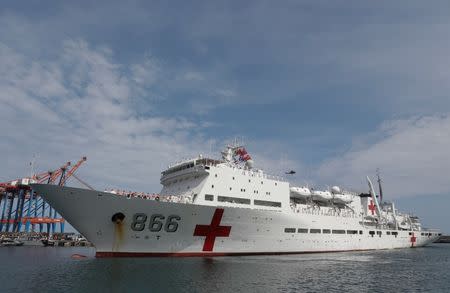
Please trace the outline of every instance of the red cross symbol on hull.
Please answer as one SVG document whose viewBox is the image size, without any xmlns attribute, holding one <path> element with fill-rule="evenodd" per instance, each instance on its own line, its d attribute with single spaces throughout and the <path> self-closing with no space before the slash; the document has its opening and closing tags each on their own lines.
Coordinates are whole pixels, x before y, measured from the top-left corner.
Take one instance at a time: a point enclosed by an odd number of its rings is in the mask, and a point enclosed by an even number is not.
<svg viewBox="0 0 450 293">
<path fill-rule="evenodd" d="M 416 242 L 416 238 L 413 232 L 410 239 L 411 245 L 412 248 Z"/>
<path fill-rule="evenodd" d="M 373 200 L 370 200 L 370 203 L 368 207 L 371 212 L 372 216 L 373 214 L 374 216 L 375 206 L 373 202 Z"/>
<path fill-rule="evenodd" d="M 219 209 L 218 207 L 215 211 L 210 225 L 196 225 L 193 236 L 206 236 L 203 247 L 203 251 L 213 251 L 214 244 L 216 237 L 228 237 L 231 230 L 231 226 L 219 226 L 225 209 Z"/>
</svg>

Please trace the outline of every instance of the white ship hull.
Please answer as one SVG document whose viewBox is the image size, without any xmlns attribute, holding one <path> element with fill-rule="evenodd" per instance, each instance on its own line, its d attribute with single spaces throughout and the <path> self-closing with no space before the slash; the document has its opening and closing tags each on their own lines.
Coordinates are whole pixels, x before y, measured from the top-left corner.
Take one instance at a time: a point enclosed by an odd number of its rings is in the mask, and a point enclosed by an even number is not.
<svg viewBox="0 0 450 293">
<path fill-rule="evenodd" d="M 214 256 L 264 254 L 286 254 L 328 252 L 385 249 L 417 247 L 426 245 L 434 241 L 439 237 L 437 233 L 422 233 L 418 231 L 394 230 L 385 230 L 363 226 L 361 217 L 351 216 L 347 217 L 309 213 L 301 213 L 259 209 L 166 202 L 137 198 L 130 199 L 103 192 L 75 188 L 36 184 L 32 188 L 40 194 L 73 226 L 95 245 L 98 257 L 111 256 Z M 121 223 L 113 222 L 112 216 L 121 212 L 125 217 Z M 320 229 L 320 233 L 311 233 L 315 229 Z M 308 229 L 306 233 L 299 233 L 304 229 Z M 368 234 L 373 230 L 375 235 Z M 341 234 L 331 233 L 340 231 Z"/>
</svg>

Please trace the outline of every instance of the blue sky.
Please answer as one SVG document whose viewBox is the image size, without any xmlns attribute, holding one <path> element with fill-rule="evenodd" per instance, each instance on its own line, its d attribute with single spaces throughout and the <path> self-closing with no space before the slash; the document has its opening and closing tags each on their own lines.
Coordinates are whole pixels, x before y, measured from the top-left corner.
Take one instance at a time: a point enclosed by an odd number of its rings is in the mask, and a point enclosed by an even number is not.
<svg viewBox="0 0 450 293">
<path fill-rule="evenodd" d="M 0 110 L 2 139 L 0 145 L 4 168 L 0 169 L 0 182 L 28 173 L 28 162 L 36 155 L 38 169 L 47 170 L 85 155 L 89 158 L 78 175 L 98 189 L 109 187 L 148 191 L 159 191 L 159 171 L 180 158 L 218 150 L 237 135 L 244 138 L 257 166 L 276 174 L 292 169 L 298 172 L 291 180 L 295 184 L 308 184 L 323 188 L 335 184 L 356 190 L 366 190 L 365 175 L 374 175 L 377 167 L 382 170 L 387 197 L 399 201 L 424 219 L 425 224 L 450 232 L 447 210 L 450 188 L 450 100 L 449 96 L 450 82 L 450 4 L 444 1 L 423 2 L 419 1 L 248 1 L 210 2 L 119 1 L 71 2 L 9 1 L 0 5 Z"/>
</svg>

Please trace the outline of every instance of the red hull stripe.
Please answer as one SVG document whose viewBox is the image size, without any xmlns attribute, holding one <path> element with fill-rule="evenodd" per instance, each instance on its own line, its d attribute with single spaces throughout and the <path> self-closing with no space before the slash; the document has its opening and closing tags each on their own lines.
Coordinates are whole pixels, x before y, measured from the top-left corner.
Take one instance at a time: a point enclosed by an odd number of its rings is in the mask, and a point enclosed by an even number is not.
<svg viewBox="0 0 450 293">
<path fill-rule="evenodd" d="M 280 255 L 301 254 L 324 253 L 346 252 L 357 251 L 363 251 L 376 250 L 374 249 L 356 249 L 354 250 L 340 250 L 318 251 L 309 251 L 287 252 L 212 252 L 208 253 L 202 252 L 178 252 L 168 253 L 146 252 L 96 252 L 96 257 L 100 258 L 109 257 L 209 257 L 232 256 L 240 256 L 263 255 Z"/>
</svg>

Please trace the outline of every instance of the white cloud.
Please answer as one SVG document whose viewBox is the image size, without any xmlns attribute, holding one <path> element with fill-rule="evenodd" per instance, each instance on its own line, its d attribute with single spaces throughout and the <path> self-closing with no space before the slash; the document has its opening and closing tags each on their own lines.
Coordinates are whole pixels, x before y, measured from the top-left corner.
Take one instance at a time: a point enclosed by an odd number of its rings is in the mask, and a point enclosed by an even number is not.
<svg viewBox="0 0 450 293">
<path fill-rule="evenodd" d="M 157 191 L 160 172 L 168 163 L 202 150 L 204 140 L 200 134 L 202 127 L 183 118 L 158 116 L 140 116 L 134 107 L 133 100 L 146 91 L 143 87 L 150 87 L 152 79 L 156 79 L 159 71 L 146 60 L 141 64 L 123 66 L 114 61 L 113 52 L 105 48 L 95 49 L 90 47 L 88 43 L 82 40 L 71 40 L 64 42 L 60 53 L 51 60 L 34 60 L 0 43 L 0 114 L 3 122 L 0 126 L 0 131 L 4 134 L 0 146 L 0 152 L 6 156 L 1 176 L 5 180 L 25 175 L 25 167 L 33 155 L 39 153 L 40 170 L 55 168 L 68 160 L 75 160 L 83 155 L 88 155 L 88 162 L 80 171 L 86 181 L 99 188 L 107 186 L 120 186 Z"/>
<path fill-rule="evenodd" d="M 361 143 L 365 138 L 360 138 L 353 148 L 341 156 L 326 162 L 319 169 L 318 176 L 333 183 L 358 186 L 364 190 L 367 189 L 364 179 L 366 175 L 374 175 L 377 168 L 381 168 L 385 184 L 385 190 L 390 198 L 420 195 L 445 194 L 450 193 L 450 182 L 447 177 L 450 172 L 450 114 L 390 121 L 383 124 L 376 133 L 367 137 L 368 143 Z"/>
<path fill-rule="evenodd" d="M 134 81 L 138 84 L 144 87 L 151 87 L 155 83 L 162 72 L 160 62 L 154 58 L 147 58 L 140 64 L 135 64 L 131 66 L 131 70 Z"/>
<path fill-rule="evenodd" d="M 0 15 L 0 113 L 3 122 L 0 128 L 5 137 L 0 144 L 7 168 L 2 168 L 0 175 L 6 178 L 23 174 L 16 166 L 38 152 L 44 168 L 53 167 L 68 159 L 86 154 L 89 158 L 86 168 L 89 178 L 101 184 L 120 182 L 156 186 L 160 169 L 170 162 L 208 145 L 198 129 L 215 123 L 225 125 L 227 121 L 203 121 L 199 124 L 177 117 L 165 117 L 155 110 L 155 102 L 175 99 L 178 107 L 187 113 L 207 113 L 220 107 L 244 104 L 277 104 L 293 96 L 304 101 L 306 109 L 310 100 L 319 98 L 331 90 L 328 100 L 340 99 L 352 108 L 370 107 L 377 116 L 374 120 L 398 115 L 449 112 L 448 79 L 448 9 L 427 5 L 407 6 L 394 4 L 388 10 L 383 4 L 368 10 L 365 3 L 348 14 L 347 7 L 324 5 L 306 7 L 297 3 L 285 6 L 265 2 L 238 9 L 225 5 L 190 6 L 183 14 L 161 7 L 118 3 L 106 7 L 87 7 L 69 4 L 37 21 L 33 13 L 3 11 Z M 434 169 L 447 159 L 444 149 L 449 144 L 442 138 L 434 149 L 421 139 L 421 135 L 431 140 L 433 131 L 445 132 L 447 117 L 431 116 L 418 119 L 397 120 L 382 125 L 376 133 L 355 139 L 352 150 L 321 166 L 319 175 L 327 184 L 338 183 L 365 188 L 364 175 L 380 167 L 383 172 L 388 190 L 398 195 L 448 191 L 441 173 Z M 302 165 L 282 159 L 264 160 L 273 156 L 276 150 L 287 149 L 288 141 L 268 152 L 255 148 L 255 156 L 263 167 L 283 171 L 288 164 L 299 170 Z M 156 48 L 170 65 L 150 55 L 137 63 L 134 48 Z M 83 39 L 66 40 L 60 48 L 59 42 L 68 36 L 77 36 L 114 46 L 114 51 L 104 47 L 94 47 Z M 424 166 L 431 169 L 430 176 L 417 183 Z M 301 136 L 296 123 L 292 123 L 292 136 Z M 322 134 L 327 125 L 321 125 L 321 132 L 315 137 L 308 137 L 309 143 Z M 138 33 L 129 38 L 116 38 L 128 32 Z M 324 115 L 333 111 L 324 100 Z M 299 124 L 309 124 L 307 118 L 299 116 Z M 426 149 L 435 152 L 429 157 L 423 155 Z M 135 60 L 130 64 L 122 64 L 119 60 Z M 181 48 L 171 48 L 175 40 Z M 423 163 L 422 169 L 410 162 Z M 160 37 L 169 30 L 173 35 Z M 122 49 L 125 56 L 115 57 Z M 352 120 L 351 115 L 341 119 Z"/>
<path fill-rule="evenodd" d="M 201 81 L 205 80 L 204 76 L 199 72 L 191 71 L 189 71 L 184 74 L 184 79 L 185 79 L 189 81 Z"/>
</svg>

